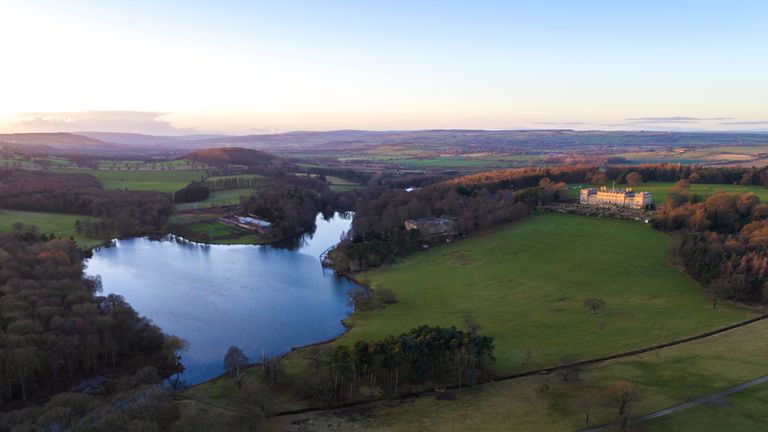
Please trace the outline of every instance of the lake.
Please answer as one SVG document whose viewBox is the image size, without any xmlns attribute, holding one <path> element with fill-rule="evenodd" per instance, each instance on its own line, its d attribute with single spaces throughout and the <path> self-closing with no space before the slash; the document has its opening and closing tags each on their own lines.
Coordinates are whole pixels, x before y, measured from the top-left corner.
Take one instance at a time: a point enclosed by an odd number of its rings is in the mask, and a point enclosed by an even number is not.
<svg viewBox="0 0 768 432">
<path fill-rule="evenodd" d="M 281 354 L 295 347 L 331 339 L 344 332 L 342 322 L 352 311 L 347 302 L 347 294 L 356 284 L 321 267 L 319 255 L 338 241 L 342 232 L 351 228 L 351 214 L 336 214 L 327 220 L 318 214 L 316 231 L 273 246 L 243 245 L 208 245 L 190 242 L 171 236 L 158 240 L 139 238 L 115 241 L 114 246 L 99 248 L 87 263 L 87 275 L 101 275 L 104 295 L 112 293 L 121 295 L 142 315 L 150 319 L 168 334 L 176 335 L 190 342 L 189 350 L 183 354 L 182 361 L 187 368 L 180 378 L 187 384 L 195 384 L 223 374 L 223 358 L 229 346 L 238 346 L 255 362 L 263 351 L 269 355 Z"/>
</svg>

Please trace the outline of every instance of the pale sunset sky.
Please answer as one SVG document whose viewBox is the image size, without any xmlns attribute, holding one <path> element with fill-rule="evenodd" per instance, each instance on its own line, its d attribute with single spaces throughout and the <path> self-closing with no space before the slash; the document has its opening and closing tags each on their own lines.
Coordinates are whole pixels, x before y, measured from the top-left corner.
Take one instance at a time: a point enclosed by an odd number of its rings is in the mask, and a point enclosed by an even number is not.
<svg viewBox="0 0 768 432">
<path fill-rule="evenodd" d="M 291 130 L 473 128 L 482 129 L 548 128 L 650 130 L 768 130 L 768 1 L 547 0 L 535 1 L 371 1 L 131 0 L 0 0 L 0 132 L 104 130 L 161 134 L 212 133 L 256 133 Z"/>
</svg>

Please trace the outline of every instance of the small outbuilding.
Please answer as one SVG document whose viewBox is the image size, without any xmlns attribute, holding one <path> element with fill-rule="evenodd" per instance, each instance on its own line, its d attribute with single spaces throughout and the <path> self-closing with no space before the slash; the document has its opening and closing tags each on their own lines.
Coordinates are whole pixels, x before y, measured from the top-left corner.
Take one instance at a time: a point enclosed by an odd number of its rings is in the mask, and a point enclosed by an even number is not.
<svg viewBox="0 0 768 432">
<path fill-rule="evenodd" d="M 458 223 L 452 219 L 431 217 L 433 218 L 408 219 L 404 223 L 404 227 L 408 230 L 418 230 L 424 234 L 431 236 L 449 236 L 458 235 Z"/>
</svg>

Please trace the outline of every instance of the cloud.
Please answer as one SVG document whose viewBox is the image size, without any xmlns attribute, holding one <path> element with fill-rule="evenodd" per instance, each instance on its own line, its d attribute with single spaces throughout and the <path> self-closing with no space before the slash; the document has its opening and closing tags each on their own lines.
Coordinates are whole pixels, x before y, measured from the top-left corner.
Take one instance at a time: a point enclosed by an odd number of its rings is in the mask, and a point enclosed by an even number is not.
<svg viewBox="0 0 768 432">
<path fill-rule="evenodd" d="M 577 126 L 586 125 L 589 123 L 574 121 L 556 122 L 542 121 L 540 122 L 534 122 L 533 124 L 539 125 L 558 126 Z"/>
<path fill-rule="evenodd" d="M 168 121 L 161 119 L 168 113 L 139 111 L 86 111 L 82 112 L 40 112 L 19 114 L 3 128 L 15 132 L 71 132 L 90 131 L 113 132 L 124 132 L 161 135 L 178 135 L 194 133 L 195 129 L 187 128 L 177 128 Z"/>
<path fill-rule="evenodd" d="M 755 121 L 740 121 L 722 122 L 719 124 L 726 125 L 734 125 L 753 126 L 758 125 L 756 126 L 764 125 L 768 126 L 768 120 L 759 120 Z"/>
<path fill-rule="evenodd" d="M 711 117 L 707 118 L 684 116 L 673 116 L 669 117 L 650 117 L 628 118 L 624 120 L 636 124 L 657 124 L 680 123 L 696 123 L 708 121 L 715 121 L 732 120 L 732 118 L 726 117 Z"/>
</svg>

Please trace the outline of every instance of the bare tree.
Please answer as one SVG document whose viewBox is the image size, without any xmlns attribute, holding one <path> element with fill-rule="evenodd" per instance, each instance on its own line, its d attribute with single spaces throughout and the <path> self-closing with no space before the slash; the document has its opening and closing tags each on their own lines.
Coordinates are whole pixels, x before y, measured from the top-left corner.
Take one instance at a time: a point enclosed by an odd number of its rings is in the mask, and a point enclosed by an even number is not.
<svg viewBox="0 0 768 432">
<path fill-rule="evenodd" d="M 242 389 L 242 371 L 247 365 L 248 361 L 248 357 L 243 353 L 241 349 L 235 346 L 231 346 L 228 350 L 224 358 L 224 368 L 226 372 L 232 375 L 235 382 L 238 386 L 238 389 Z"/>
<path fill-rule="evenodd" d="M 466 312 L 463 316 L 463 321 L 466 328 L 469 334 L 473 336 L 477 335 L 482 330 L 482 326 L 478 322 L 475 316 L 472 312 Z"/>
<path fill-rule="evenodd" d="M 568 355 L 563 358 L 561 362 L 561 366 L 556 372 L 562 381 L 567 382 L 576 382 L 580 381 L 581 366 L 578 364 L 579 359 L 572 355 Z"/>
<path fill-rule="evenodd" d="M 258 430 L 266 415 L 267 405 L 269 398 L 269 394 L 267 388 L 257 382 L 252 378 L 245 378 L 243 381 L 242 391 L 238 394 L 239 408 L 236 417 L 237 424 L 244 426 L 250 431 L 254 432 Z"/>
<path fill-rule="evenodd" d="M 636 172 L 631 172 L 626 176 L 626 180 L 629 186 L 636 186 L 642 183 L 643 181 L 642 175 Z"/>
<path fill-rule="evenodd" d="M 594 387 L 586 386 L 579 391 L 578 406 L 579 410 L 584 416 L 584 426 L 586 430 L 590 425 L 591 416 L 596 406 L 600 399 L 599 396 L 599 392 Z"/>
<path fill-rule="evenodd" d="M 605 390 L 605 394 L 608 401 L 617 411 L 616 426 L 619 431 L 627 431 L 630 422 L 633 403 L 638 400 L 634 385 L 627 381 L 620 380 L 615 382 Z"/>
<path fill-rule="evenodd" d="M 584 300 L 583 305 L 592 311 L 593 314 L 597 314 L 603 310 L 606 306 L 605 301 L 599 298 L 590 297 Z"/>
</svg>

